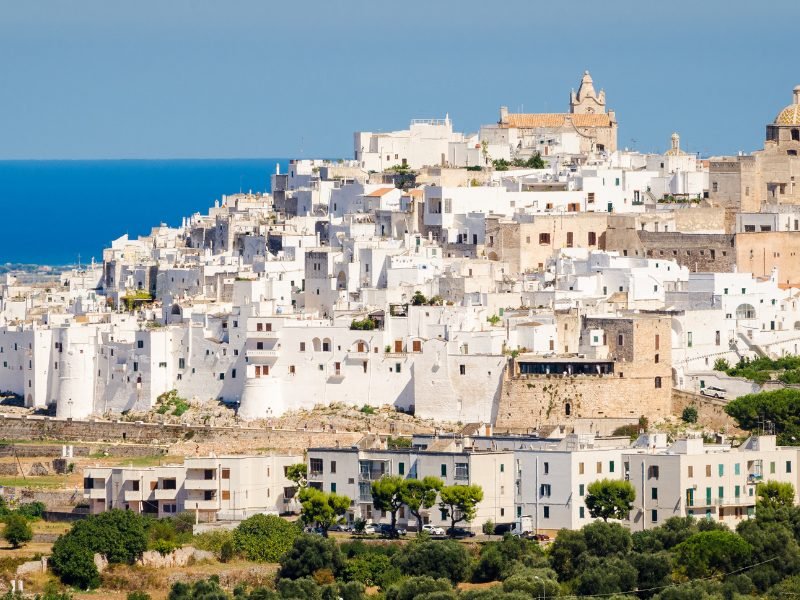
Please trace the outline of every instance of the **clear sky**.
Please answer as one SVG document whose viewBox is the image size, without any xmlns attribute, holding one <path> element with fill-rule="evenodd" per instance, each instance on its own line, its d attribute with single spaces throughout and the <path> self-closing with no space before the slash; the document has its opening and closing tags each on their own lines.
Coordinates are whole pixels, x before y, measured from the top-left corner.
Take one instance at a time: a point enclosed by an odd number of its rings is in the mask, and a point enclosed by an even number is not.
<svg viewBox="0 0 800 600">
<path fill-rule="evenodd" d="M 797 48 L 800 0 L 611 0 L 607 1 L 475 0 L 313 0 L 282 2 L 267 0 L 0 0 L 0 158 L 350 157 L 353 131 L 405 129 L 410 118 L 451 117 L 457 130 L 476 131 L 480 124 L 497 121 L 499 105 L 528 112 L 564 112 L 585 68 L 591 71 L 597 88 L 603 88 L 620 124 L 619 144 L 650 152 L 666 148 L 672 131 L 681 132 L 683 148 L 707 154 L 761 148 L 765 126 L 791 99 L 791 89 L 800 82 Z"/>
</svg>

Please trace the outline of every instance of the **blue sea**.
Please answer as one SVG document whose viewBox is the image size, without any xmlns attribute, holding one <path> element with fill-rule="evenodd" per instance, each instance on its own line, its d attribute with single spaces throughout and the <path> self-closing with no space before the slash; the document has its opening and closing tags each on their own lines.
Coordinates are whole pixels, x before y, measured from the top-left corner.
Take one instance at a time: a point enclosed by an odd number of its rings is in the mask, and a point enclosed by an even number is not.
<svg viewBox="0 0 800 600">
<path fill-rule="evenodd" d="M 215 159 L 211 160 L 93 160 L 53 161 L 0 161 L 0 263 L 23 263 L 63 265 L 89 261 L 94 257 L 98 262 L 102 260 L 102 250 L 114 239 L 126 233 L 133 237 L 149 233 L 151 228 L 162 223 L 173 226 L 180 225 L 182 217 L 198 212 L 205 213 L 223 194 L 270 191 L 270 178 L 279 163 L 282 173 L 287 170 L 288 159 Z"/>
</svg>

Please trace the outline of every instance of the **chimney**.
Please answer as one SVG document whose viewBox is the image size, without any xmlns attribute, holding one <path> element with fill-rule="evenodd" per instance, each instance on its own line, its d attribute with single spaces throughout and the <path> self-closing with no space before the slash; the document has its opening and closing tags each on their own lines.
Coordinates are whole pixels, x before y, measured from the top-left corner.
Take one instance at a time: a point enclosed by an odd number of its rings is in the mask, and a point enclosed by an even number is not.
<svg viewBox="0 0 800 600">
<path fill-rule="evenodd" d="M 503 125 L 508 123 L 508 107 L 506 106 L 501 106 L 500 109 L 500 117 L 499 124 Z"/>
</svg>

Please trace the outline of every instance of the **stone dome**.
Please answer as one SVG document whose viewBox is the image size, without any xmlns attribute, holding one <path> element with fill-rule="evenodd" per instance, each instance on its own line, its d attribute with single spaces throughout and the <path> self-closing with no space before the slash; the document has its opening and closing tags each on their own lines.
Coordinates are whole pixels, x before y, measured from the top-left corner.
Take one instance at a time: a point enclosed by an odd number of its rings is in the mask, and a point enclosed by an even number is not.
<svg viewBox="0 0 800 600">
<path fill-rule="evenodd" d="M 786 107 L 779 113 L 775 119 L 774 124 L 779 125 L 800 125 L 800 84 L 793 89 L 794 102 L 790 105 Z"/>
</svg>

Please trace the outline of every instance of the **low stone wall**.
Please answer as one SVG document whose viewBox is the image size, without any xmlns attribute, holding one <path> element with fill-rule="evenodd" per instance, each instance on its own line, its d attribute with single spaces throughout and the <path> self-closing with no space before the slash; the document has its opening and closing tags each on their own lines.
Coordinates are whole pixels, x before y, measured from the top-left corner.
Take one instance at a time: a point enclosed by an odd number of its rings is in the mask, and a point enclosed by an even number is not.
<svg viewBox="0 0 800 600">
<path fill-rule="evenodd" d="M 53 440 L 163 446 L 183 442 L 188 449 L 198 446 L 218 445 L 230 453 L 253 451 L 257 449 L 272 449 L 280 451 L 297 451 L 314 446 L 352 445 L 364 435 L 360 432 L 340 432 L 328 430 L 323 431 L 238 427 L 212 427 L 113 421 L 78 421 L 41 417 L 0 415 L 0 439 Z M 115 452 L 126 446 L 112 446 Z"/>
<path fill-rule="evenodd" d="M 736 426 L 736 421 L 725 413 L 724 408 L 728 401 L 672 389 L 672 413 L 677 416 L 681 415 L 684 409 L 689 406 L 694 406 L 698 412 L 698 423 L 710 429 L 717 431 L 723 431 L 731 436 L 746 433 Z"/>
<path fill-rule="evenodd" d="M 17 501 L 23 503 L 27 503 L 37 501 L 44 503 L 47 510 L 54 511 L 61 509 L 70 509 L 83 501 L 83 490 L 50 490 L 34 489 L 22 487 L 3 487 L 3 497 L 8 501 Z"/>
</svg>

